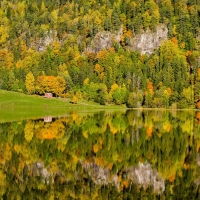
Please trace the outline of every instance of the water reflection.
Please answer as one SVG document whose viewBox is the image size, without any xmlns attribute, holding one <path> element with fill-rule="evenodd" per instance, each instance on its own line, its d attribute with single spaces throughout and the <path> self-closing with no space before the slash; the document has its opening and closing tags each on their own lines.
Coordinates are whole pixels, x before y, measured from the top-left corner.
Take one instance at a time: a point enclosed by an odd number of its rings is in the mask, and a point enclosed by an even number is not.
<svg viewBox="0 0 200 200">
<path fill-rule="evenodd" d="M 129 110 L 126 112 L 116 112 L 80 113 L 74 112 L 69 114 L 62 118 L 53 118 L 47 122 L 43 119 L 31 120 L 9 123 L 0 124 L 0 197 L 4 199 L 19 199 L 23 198 L 36 199 L 178 199 L 196 199 L 200 198 L 199 194 L 200 174 L 200 137 L 199 112 L 193 112 L 149 111 Z"/>
</svg>

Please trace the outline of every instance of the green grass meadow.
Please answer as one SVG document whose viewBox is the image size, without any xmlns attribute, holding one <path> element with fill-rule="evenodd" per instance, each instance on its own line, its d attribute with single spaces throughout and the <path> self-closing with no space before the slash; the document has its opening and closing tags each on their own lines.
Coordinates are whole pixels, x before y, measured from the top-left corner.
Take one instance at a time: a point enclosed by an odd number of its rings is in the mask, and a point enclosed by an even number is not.
<svg viewBox="0 0 200 200">
<path fill-rule="evenodd" d="M 102 110 L 107 109 L 111 110 L 122 109 L 126 108 L 122 106 L 103 106 L 97 103 L 85 101 L 86 100 L 79 100 L 77 104 L 71 104 L 69 99 L 59 98 L 45 98 L 41 96 L 31 95 L 26 95 L 21 93 L 8 91 L 0 90 L 0 122 L 4 122 L 21 120 L 25 119 L 34 118 L 40 118 L 46 116 L 63 116 L 75 111 L 80 112 L 93 112 Z"/>
</svg>

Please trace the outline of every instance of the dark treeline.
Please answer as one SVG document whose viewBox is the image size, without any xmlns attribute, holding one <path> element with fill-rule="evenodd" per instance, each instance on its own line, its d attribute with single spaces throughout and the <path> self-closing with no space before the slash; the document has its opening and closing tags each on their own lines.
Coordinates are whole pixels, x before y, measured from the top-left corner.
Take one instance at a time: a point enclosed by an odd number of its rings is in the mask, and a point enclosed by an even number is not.
<svg viewBox="0 0 200 200">
<path fill-rule="evenodd" d="M 200 108 L 200 72 L 199 68 L 200 14 L 200 1 L 194 0 L 95 0 L 58 0 L 54 1 L 50 0 L 32 0 L 16 1 L 0 0 L 0 19 L 0 88 L 31 94 L 43 94 L 51 91 L 55 96 L 70 97 L 75 101 L 82 98 L 105 104 L 113 103 L 118 104 L 125 104 L 129 107 L 149 107 Z M 157 26 L 163 24 L 168 28 L 168 39 L 164 42 L 150 55 L 146 55 L 129 48 L 131 38 L 145 31 L 155 31 Z M 88 50 L 97 33 L 104 31 L 114 34 L 121 33 L 119 42 L 112 39 L 110 47 L 98 51 Z"/>
</svg>

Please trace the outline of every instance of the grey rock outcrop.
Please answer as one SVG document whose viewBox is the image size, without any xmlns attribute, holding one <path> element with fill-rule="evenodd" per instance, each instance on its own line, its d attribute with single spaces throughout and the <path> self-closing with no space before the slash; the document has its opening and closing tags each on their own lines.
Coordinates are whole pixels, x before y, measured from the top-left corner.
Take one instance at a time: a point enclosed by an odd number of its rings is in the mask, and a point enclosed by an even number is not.
<svg viewBox="0 0 200 200">
<path fill-rule="evenodd" d="M 134 50 L 142 52 L 140 53 L 142 54 L 152 54 L 154 50 L 155 49 L 159 47 L 162 43 L 162 42 L 167 40 L 168 38 L 168 30 L 166 26 L 164 25 L 158 25 L 155 32 L 149 31 L 147 31 L 141 34 L 137 34 L 135 37 L 130 40 L 130 49 L 134 49 Z"/>
<path fill-rule="evenodd" d="M 129 49 L 142 52 L 140 53 L 142 54 L 152 54 L 155 49 L 159 47 L 162 43 L 162 42 L 167 40 L 168 38 L 168 31 L 167 27 L 163 24 L 157 26 L 155 31 L 154 32 L 149 30 L 140 34 L 136 34 L 135 36 L 130 38 L 130 44 L 126 47 Z M 97 33 L 91 43 L 86 49 L 86 51 L 96 52 L 96 53 L 104 49 L 108 49 L 113 46 L 114 42 L 120 44 L 121 37 L 123 34 L 122 28 L 116 33 L 112 33 L 108 31 L 104 31 Z"/>
<path fill-rule="evenodd" d="M 121 29 L 117 32 L 116 33 L 112 33 L 108 31 L 106 31 L 98 32 L 95 36 L 91 43 L 86 49 L 86 51 L 96 52 L 96 53 L 104 49 L 108 49 L 112 47 L 114 42 L 120 43 L 120 40 L 123 33 L 122 30 L 122 26 Z"/>
<path fill-rule="evenodd" d="M 130 40 L 129 45 L 126 46 L 127 49 L 133 50 L 141 52 L 141 54 L 152 54 L 155 49 L 159 47 L 162 43 L 164 41 L 168 39 L 168 30 L 166 26 L 167 25 L 162 24 L 157 26 L 155 31 L 148 30 L 140 34 L 137 34 L 131 37 Z M 110 31 L 101 31 L 96 34 L 94 38 L 91 42 L 86 48 L 85 51 L 94 52 L 96 53 L 104 49 L 108 49 L 112 47 L 113 47 L 114 43 L 118 43 L 120 46 L 121 37 L 123 34 L 123 27 L 121 27 L 119 31 L 114 33 L 108 32 Z M 45 51 L 48 45 L 55 41 L 60 42 L 58 43 L 63 44 L 67 37 L 66 37 L 61 40 L 60 41 L 57 37 L 57 33 L 54 29 L 54 31 L 50 31 L 46 32 L 44 37 L 42 39 L 38 39 L 35 43 L 32 43 L 31 47 L 36 49 L 40 52 Z M 81 36 L 77 38 L 77 43 L 80 43 L 81 37 Z"/>
<path fill-rule="evenodd" d="M 52 42 L 57 41 L 58 41 L 57 35 L 57 31 L 50 31 L 46 32 L 44 37 L 36 40 L 35 42 L 31 44 L 31 48 L 37 49 L 40 52 L 44 51 L 48 48 L 46 47 L 52 43 Z"/>
</svg>

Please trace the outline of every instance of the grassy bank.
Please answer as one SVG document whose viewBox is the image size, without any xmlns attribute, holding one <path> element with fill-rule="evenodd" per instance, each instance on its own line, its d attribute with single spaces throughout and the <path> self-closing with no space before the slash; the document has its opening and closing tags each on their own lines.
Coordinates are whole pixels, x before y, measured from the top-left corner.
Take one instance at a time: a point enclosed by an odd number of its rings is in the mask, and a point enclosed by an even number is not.
<svg viewBox="0 0 200 200">
<path fill-rule="evenodd" d="M 81 112 L 91 112 L 99 110 L 108 109 L 122 109 L 126 108 L 122 106 L 103 106 L 97 103 L 85 101 L 86 100 L 80 100 L 75 104 L 71 104 L 69 99 L 57 98 L 52 98 L 50 99 L 39 96 L 26 95 L 24 94 L 15 92 L 0 90 L 0 122 L 20 120 L 30 118 L 38 118 L 46 116 L 62 116 L 70 112 L 78 111 Z"/>
</svg>

